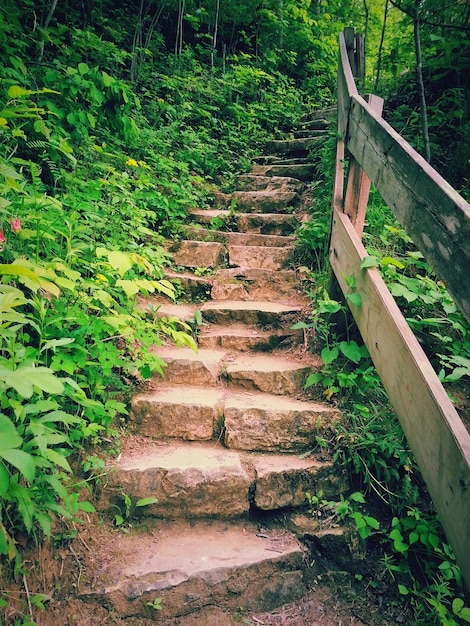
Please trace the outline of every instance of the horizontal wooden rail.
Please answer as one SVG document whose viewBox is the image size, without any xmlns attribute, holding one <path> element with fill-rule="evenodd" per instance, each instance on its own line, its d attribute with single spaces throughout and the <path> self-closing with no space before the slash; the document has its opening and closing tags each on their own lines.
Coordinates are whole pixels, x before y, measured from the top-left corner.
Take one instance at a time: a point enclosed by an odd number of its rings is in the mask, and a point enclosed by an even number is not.
<svg viewBox="0 0 470 626">
<path fill-rule="evenodd" d="M 342 292 L 349 293 L 346 277 L 354 277 L 355 290 L 361 294 L 362 305 L 358 308 L 348 300 L 349 306 L 419 466 L 449 542 L 453 549 L 467 585 L 470 589 L 470 436 L 416 338 L 404 318 L 376 268 L 361 269 L 361 261 L 368 255 L 360 239 L 367 205 L 368 186 L 371 181 L 448 290 L 466 318 L 470 322 L 470 206 L 394 129 L 381 118 L 381 101 L 374 96 L 368 102 L 358 95 L 348 57 L 354 44 L 354 36 L 349 29 L 341 35 L 338 74 L 338 137 L 330 238 L 330 262 Z M 344 192 L 345 174 L 344 154 L 350 154 L 346 192 Z"/>
</svg>

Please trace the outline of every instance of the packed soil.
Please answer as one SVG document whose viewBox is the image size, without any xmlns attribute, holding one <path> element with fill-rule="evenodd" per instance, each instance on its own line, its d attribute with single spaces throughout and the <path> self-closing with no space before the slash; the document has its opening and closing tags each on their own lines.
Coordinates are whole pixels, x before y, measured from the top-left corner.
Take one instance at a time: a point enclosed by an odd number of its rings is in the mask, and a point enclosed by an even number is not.
<svg viewBox="0 0 470 626">
<path fill-rule="evenodd" d="M 85 602 L 79 597 L 108 566 L 111 561 L 119 560 L 129 527 L 113 528 L 111 524 L 93 515 L 85 517 L 83 524 L 57 524 L 55 543 L 22 549 L 25 575 L 19 572 L 16 584 L 6 580 L 9 568 L 3 568 L 2 590 L 7 589 L 8 606 L 0 609 L 0 624 L 7 626 L 22 624 L 29 619 L 39 626 L 95 626 L 108 625 L 149 626 L 156 623 L 152 618 L 122 618 L 111 610 L 96 602 Z M 354 568 L 364 574 L 360 576 L 352 571 L 330 571 L 327 563 L 316 569 L 310 584 L 310 591 L 300 600 L 263 613 L 240 610 L 230 614 L 225 613 L 217 607 L 209 606 L 204 613 L 163 622 L 167 626 L 233 626 L 240 624 L 255 626 L 347 626 L 385 626 L 413 624 L 406 602 L 397 593 L 394 581 L 384 579 L 375 557 L 362 555 Z M 142 536 L 142 542 L 148 542 L 148 536 Z M 369 584 L 359 580 L 362 576 Z"/>
</svg>

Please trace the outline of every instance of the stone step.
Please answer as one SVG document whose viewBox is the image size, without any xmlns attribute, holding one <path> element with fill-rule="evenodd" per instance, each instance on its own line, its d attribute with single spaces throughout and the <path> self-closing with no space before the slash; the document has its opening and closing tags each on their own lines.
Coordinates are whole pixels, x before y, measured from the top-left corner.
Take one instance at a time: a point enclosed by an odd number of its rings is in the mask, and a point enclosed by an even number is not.
<svg viewBox="0 0 470 626">
<path fill-rule="evenodd" d="M 310 136 L 303 138 L 299 138 L 284 140 L 273 140 L 268 142 L 266 148 L 269 153 L 284 155 L 302 155 L 307 154 L 312 150 L 319 147 L 324 141 L 324 132 L 319 136 Z"/>
<path fill-rule="evenodd" d="M 313 122 L 320 121 L 328 123 L 333 115 L 335 115 L 337 110 L 337 105 L 333 105 L 328 107 L 311 111 L 303 115 L 301 119 L 300 125 L 307 125 Z"/>
<path fill-rule="evenodd" d="M 208 301 L 203 304 L 200 309 L 204 320 L 210 323 L 222 325 L 238 322 L 263 328 L 269 327 L 274 329 L 282 327 L 288 328 L 298 321 L 302 313 L 302 307 L 298 305 L 289 305 L 259 301 Z"/>
<path fill-rule="evenodd" d="M 213 224 L 215 220 L 222 222 L 229 219 L 233 220 L 236 232 L 252 232 L 267 235 L 292 235 L 300 225 L 299 220 L 294 216 L 290 214 L 270 214 L 240 213 L 234 214 L 228 210 L 216 209 L 210 210 L 194 209 L 189 211 L 190 218 L 196 223 L 205 225 L 209 224 Z"/>
<path fill-rule="evenodd" d="M 303 392 L 305 380 L 312 369 L 312 363 L 304 363 L 288 357 L 279 352 L 274 355 L 252 354 L 243 354 L 233 356 L 231 362 L 228 358 L 224 360 L 223 371 L 224 378 L 231 384 L 246 389 L 259 391 L 275 395 L 296 395 Z"/>
<path fill-rule="evenodd" d="M 304 139 L 313 137 L 320 138 L 327 138 L 329 134 L 328 128 L 321 128 L 303 127 L 305 129 L 293 131 L 293 135 L 295 139 Z"/>
<path fill-rule="evenodd" d="M 169 249 L 172 254 L 174 263 L 179 266 L 185 267 L 202 268 L 216 268 L 223 264 L 226 252 L 224 247 L 221 243 L 213 242 L 186 240 L 181 240 L 172 244 Z"/>
<path fill-rule="evenodd" d="M 214 300 L 228 300 L 269 301 L 276 293 L 276 300 L 287 300 L 298 299 L 298 279 L 295 270 L 284 269 L 273 272 L 269 270 L 244 268 L 226 268 L 219 270 L 214 278 L 210 297 Z"/>
<path fill-rule="evenodd" d="M 230 194 L 220 193 L 215 193 L 212 205 L 213 209 L 225 209 L 231 207 L 233 202 L 235 202 L 234 210 L 238 212 L 253 213 L 290 213 L 299 203 L 299 195 L 294 191 L 284 191 L 275 190 L 247 191 L 236 191 Z"/>
<path fill-rule="evenodd" d="M 289 348 L 300 343 L 302 336 L 302 332 L 298 330 L 289 330 L 267 331 L 238 324 L 232 324 L 228 327 L 211 325 L 203 328 L 198 336 L 198 344 L 200 348 L 234 350 L 241 352 L 247 351 L 264 352 L 277 348 Z"/>
<path fill-rule="evenodd" d="M 291 256 L 294 246 L 274 247 L 260 246 L 230 245 L 228 247 L 228 264 L 232 267 L 242 267 L 248 269 L 263 269 L 273 271 L 277 271 L 286 267 Z"/>
<path fill-rule="evenodd" d="M 306 377 L 318 363 L 310 361 L 301 361 L 285 356 L 281 352 L 274 355 L 228 353 L 223 350 L 200 349 L 197 353 L 187 347 L 161 346 L 151 350 L 167 363 L 164 372 L 165 383 L 169 385 L 186 385 L 199 386 L 216 385 L 222 378 L 230 384 L 242 388 L 264 392 L 276 395 L 284 395 L 297 394 L 302 393 Z M 158 374 L 157 384 L 161 383 L 161 378 Z M 181 389 L 182 400 L 185 392 Z"/>
<path fill-rule="evenodd" d="M 315 164 L 299 164 L 293 163 L 289 164 L 255 165 L 252 170 L 252 173 L 267 176 L 289 176 L 301 180 L 310 182 L 314 180 L 315 170 Z"/>
<path fill-rule="evenodd" d="M 200 349 L 197 353 L 186 347 L 178 347 L 171 345 L 169 346 L 160 346 L 152 348 L 152 351 L 165 361 L 167 365 L 164 370 L 164 375 L 165 383 L 169 384 L 201 386 L 212 385 L 216 385 L 219 381 L 225 358 L 226 358 L 228 353 L 222 350 L 216 350 Z M 181 389 L 181 399 L 183 400 L 185 390 Z M 161 380 L 160 376 L 156 380 Z"/>
<path fill-rule="evenodd" d="M 273 247 L 292 246 L 296 238 L 292 236 L 270 235 L 262 235 L 258 233 L 246 232 L 229 232 L 209 229 L 198 226 L 185 226 L 182 230 L 188 239 L 204 241 L 216 241 L 224 244 L 233 245 L 256 246 L 264 246 Z"/>
<path fill-rule="evenodd" d="M 134 517 L 138 514 L 166 519 L 192 519 L 211 518 L 232 519 L 246 517 L 256 511 L 278 511 L 288 508 L 303 508 L 306 504 L 306 492 L 323 493 L 325 498 L 336 496 L 345 489 L 344 480 L 338 473 L 331 461 L 320 461 L 313 457 L 301 458 L 291 454 L 268 453 L 264 450 L 260 453 L 238 449 L 228 449 L 216 442 L 153 441 L 142 437 L 131 438 L 123 442 L 123 451 L 118 462 L 108 467 L 107 488 L 102 493 L 98 504 L 101 511 L 114 515 L 119 511 L 123 512 L 124 494 L 131 500 L 131 507 L 141 499 L 152 498 L 158 500 L 145 506 L 145 511 L 130 509 Z"/>
<path fill-rule="evenodd" d="M 177 284 L 182 291 L 182 296 L 196 302 L 202 302 L 209 299 L 220 301 L 225 300 L 258 301 L 266 299 L 276 293 L 277 298 L 291 299 L 297 295 L 297 276 L 295 270 L 280 270 L 274 273 L 269 270 L 241 268 L 225 268 L 214 274 L 201 276 L 188 272 L 177 272 L 166 270 L 165 275 L 166 279 Z M 193 306 L 185 319 L 192 319 L 197 305 Z"/>
<path fill-rule="evenodd" d="M 294 536 L 284 531 L 259 530 L 256 524 L 245 522 L 236 524 L 223 522 L 201 523 L 175 523 L 170 526 L 155 521 L 149 528 L 149 542 L 144 542 L 138 528 L 126 534 L 111 534 L 106 544 L 113 547 L 111 554 L 102 554 L 103 560 L 110 565 L 103 569 L 91 587 L 81 592 L 80 597 L 88 602 L 106 606 L 121 618 L 150 619 L 156 624 L 194 626 L 208 624 L 222 626 L 232 623 L 230 617 L 242 607 L 248 611 L 267 611 L 300 598 L 308 590 L 304 578 L 305 563 L 302 548 Z M 148 606 L 161 597 L 161 610 L 155 610 Z"/>
<path fill-rule="evenodd" d="M 299 452 L 315 448 L 315 437 L 331 430 L 332 425 L 340 418 L 340 412 L 326 404 L 298 400 L 282 396 L 275 398 L 269 393 L 236 393 L 227 397 L 224 404 L 224 442 L 227 447 L 243 450 L 270 452 Z"/>
<path fill-rule="evenodd" d="M 237 189 L 243 191 L 281 190 L 293 191 L 298 193 L 301 192 L 304 186 L 302 182 L 294 178 L 289 177 L 263 176 L 256 175 L 248 172 L 237 177 Z"/>
<path fill-rule="evenodd" d="M 147 387 L 147 391 L 136 395 L 132 398 L 130 406 L 129 424 L 133 431 L 154 439 L 169 438 L 179 438 L 186 441 L 209 441 L 215 439 L 220 429 L 223 418 L 224 396 L 222 389 L 217 387 L 184 385 L 168 386 L 169 381 L 165 380 L 165 386 L 161 384 L 152 389 L 151 382 Z"/>
</svg>

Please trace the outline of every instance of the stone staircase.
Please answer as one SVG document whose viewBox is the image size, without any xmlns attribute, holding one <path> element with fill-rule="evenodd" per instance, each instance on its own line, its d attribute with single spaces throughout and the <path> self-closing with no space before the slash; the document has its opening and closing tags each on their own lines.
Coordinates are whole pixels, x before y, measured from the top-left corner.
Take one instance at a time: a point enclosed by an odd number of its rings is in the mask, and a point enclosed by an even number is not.
<svg viewBox="0 0 470 626">
<path fill-rule="evenodd" d="M 324 533 L 314 521 L 303 515 L 306 492 L 323 493 L 323 497 L 337 499 L 346 486 L 323 448 L 318 450 L 315 436 L 325 434 L 340 414 L 329 405 L 305 399 L 303 389 L 306 376 L 319 365 L 319 359 L 305 352 L 301 331 L 291 330 L 294 322 L 307 319 L 308 305 L 299 288 L 291 259 L 302 191 L 313 175 L 312 149 L 322 141 L 325 125 L 320 115 L 296 138 L 271 142 L 267 148 L 274 156 L 261 158 L 250 174 L 239 176 L 236 192 L 215 194 L 212 209 L 191 211 L 184 239 L 170 245 L 177 271 L 167 273 L 170 280 L 178 280 L 189 304 L 173 305 L 153 301 L 161 317 L 178 317 L 197 326 L 198 352 L 168 345 L 154 349 L 167 364 L 164 378 L 153 379 L 132 398 L 128 435 L 123 438 L 121 455 L 109 475 L 100 503 L 102 511 L 126 511 L 127 515 L 144 514 L 119 539 L 105 567 L 82 593 L 82 599 L 106 605 L 122 618 L 135 619 L 137 624 L 151 623 L 224 626 L 241 607 L 248 611 L 268 610 L 303 596 L 319 566 L 311 567 L 311 549 L 321 556 Z M 135 506 L 140 500 L 149 498 L 147 506 Z M 155 609 L 155 598 L 161 598 L 161 610 Z"/>
</svg>

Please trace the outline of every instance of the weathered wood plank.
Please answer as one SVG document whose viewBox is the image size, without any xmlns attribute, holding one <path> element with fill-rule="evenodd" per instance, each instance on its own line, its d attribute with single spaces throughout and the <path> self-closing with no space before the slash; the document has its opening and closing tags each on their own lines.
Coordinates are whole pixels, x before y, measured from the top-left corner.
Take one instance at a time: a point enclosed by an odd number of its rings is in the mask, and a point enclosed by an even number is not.
<svg viewBox="0 0 470 626">
<path fill-rule="evenodd" d="M 348 218 L 344 213 L 335 210 L 333 218 L 330 261 L 343 293 L 349 292 L 345 277 L 354 276 L 356 283 L 356 291 L 362 295 L 362 307 L 349 306 L 412 449 L 446 533 L 447 538 L 453 549 L 467 584 L 470 588 L 470 470 L 470 437 L 427 358 L 387 288 L 376 268 L 361 270 L 360 263 L 368 255 Z"/>
<path fill-rule="evenodd" d="M 359 96 L 352 94 L 346 147 L 360 164 L 379 192 L 438 276 L 446 285 L 451 295 L 468 321 L 470 321 L 470 205 L 388 124 Z"/>
<path fill-rule="evenodd" d="M 362 236 L 365 220 L 367 206 L 371 184 L 370 180 L 356 159 L 351 156 L 349 164 L 347 183 L 343 210 L 349 217 L 351 222 L 359 236 Z M 377 114 L 381 115 L 383 108 L 383 99 L 374 95 L 369 95 L 366 100 Z"/>
<path fill-rule="evenodd" d="M 338 131 L 343 141 L 347 132 L 349 110 L 350 104 L 350 96 L 353 94 L 358 95 L 357 89 L 348 59 L 348 51 L 344 36 L 341 33 L 339 41 L 339 58 L 337 82 L 338 116 Z"/>
</svg>

